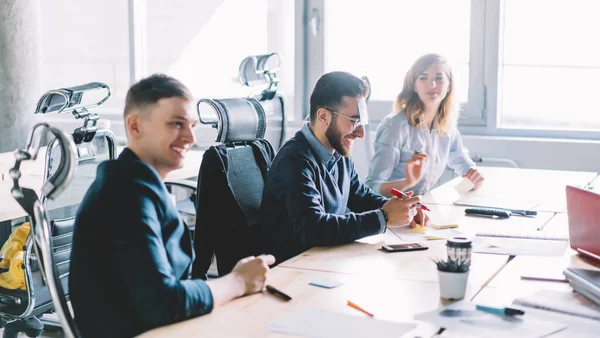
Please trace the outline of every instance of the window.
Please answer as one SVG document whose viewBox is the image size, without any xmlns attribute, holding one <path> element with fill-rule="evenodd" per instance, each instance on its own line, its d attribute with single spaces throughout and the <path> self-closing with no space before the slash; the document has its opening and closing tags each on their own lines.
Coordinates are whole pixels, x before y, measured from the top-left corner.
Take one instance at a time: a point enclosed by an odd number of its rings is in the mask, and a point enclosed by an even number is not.
<svg viewBox="0 0 600 338">
<path fill-rule="evenodd" d="M 499 93 L 500 97 L 499 128 L 574 130 L 600 130 L 600 111 L 595 101 L 600 89 L 600 51 L 598 47 L 600 24 L 597 17 L 600 12 L 600 2 L 593 0 L 569 0 L 555 1 L 533 0 L 522 1 L 505 0 L 500 23 L 503 30 Z"/>
<path fill-rule="evenodd" d="M 56 1 L 40 1 L 41 30 L 41 46 L 40 50 L 41 66 L 41 93 L 53 89 L 75 86 L 91 82 L 105 82 L 111 89 L 113 95 L 102 105 L 94 110 L 100 114 L 101 120 L 98 125 L 112 128 L 112 120 L 121 122 L 125 96 L 130 84 L 129 76 L 128 5 L 126 1 L 118 0 L 109 0 L 100 2 L 90 1 L 56 0 Z M 82 125 L 81 120 L 75 120 L 72 116 L 51 114 L 43 119 L 55 124 L 66 132 L 71 132 L 77 127 Z M 84 95 L 84 100 L 91 96 L 96 97 L 98 92 Z"/>
<path fill-rule="evenodd" d="M 481 105 L 469 104 L 469 86 L 482 86 L 482 83 L 469 83 L 470 67 L 475 66 L 481 68 L 481 64 L 473 65 L 470 61 L 471 25 L 471 0 L 448 1 L 440 0 L 406 1 L 372 0 L 367 3 L 359 1 L 325 0 L 324 7 L 324 71 L 345 70 L 360 76 L 367 75 L 372 85 L 371 101 L 378 104 L 375 112 L 370 104 L 372 119 L 379 120 L 391 111 L 393 101 L 401 90 L 405 74 L 414 62 L 421 56 L 428 53 L 438 53 L 448 58 L 453 65 L 458 96 L 467 109 L 463 114 L 470 114 L 481 118 L 482 109 Z"/>
<path fill-rule="evenodd" d="M 264 87 L 258 88 L 243 87 L 237 79 L 240 62 L 247 56 L 278 52 L 281 57 L 281 67 L 277 74 L 280 81 L 279 88 L 285 96 L 288 111 L 293 107 L 294 91 L 294 2 L 274 0 L 234 0 L 178 1 L 149 0 L 145 1 L 145 49 L 142 53 L 145 69 L 142 73 L 149 74 L 157 72 L 167 73 L 181 80 L 197 98 L 247 96 L 260 93 Z M 200 143 L 214 141 L 214 132 L 209 128 L 205 129 L 201 128 L 202 132 L 196 133 Z"/>
</svg>

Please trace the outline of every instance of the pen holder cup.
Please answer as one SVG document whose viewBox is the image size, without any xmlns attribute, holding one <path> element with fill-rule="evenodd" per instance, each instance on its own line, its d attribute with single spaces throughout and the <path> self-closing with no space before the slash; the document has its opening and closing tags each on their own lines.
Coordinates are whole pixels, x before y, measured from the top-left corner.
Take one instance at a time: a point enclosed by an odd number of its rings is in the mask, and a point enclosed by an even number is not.
<svg viewBox="0 0 600 338">
<path fill-rule="evenodd" d="M 463 272 L 453 272 L 439 271 L 438 269 L 440 292 L 440 297 L 445 299 L 458 300 L 464 298 L 469 275 L 469 271 Z"/>
</svg>

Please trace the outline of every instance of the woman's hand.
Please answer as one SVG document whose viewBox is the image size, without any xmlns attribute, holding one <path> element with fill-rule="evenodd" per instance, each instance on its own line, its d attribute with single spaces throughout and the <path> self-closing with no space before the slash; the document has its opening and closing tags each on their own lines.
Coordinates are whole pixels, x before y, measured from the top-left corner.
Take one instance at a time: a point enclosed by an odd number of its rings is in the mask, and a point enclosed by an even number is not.
<svg viewBox="0 0 600 338">
<path fill-rule="evenodd" d="M 467 179 L 473 183 L 475 187 L 476 190 L 480 187 L 484 180 L 484 178 L 478 170 L 474 168 L 471 168 L 463 177 Z"/>
<path fill-rule="evenodd" d="M 412 187 L 418 183 L 421 177 L 424 165 L 424 161 L 428 155 L 420 153 L 422 154 L 417 154 L 413 155 L 411 159 L 406 163 L 405 171 L 406 175 L 405 177 L 406 181 L 409 186 L 407 187 Z"/>
</svg>

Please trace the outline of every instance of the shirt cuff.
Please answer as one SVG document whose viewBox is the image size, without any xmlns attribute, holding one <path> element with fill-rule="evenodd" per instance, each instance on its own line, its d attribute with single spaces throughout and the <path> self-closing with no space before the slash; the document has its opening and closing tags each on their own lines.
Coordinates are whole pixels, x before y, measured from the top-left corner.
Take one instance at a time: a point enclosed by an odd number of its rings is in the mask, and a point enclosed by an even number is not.
<svg viewBox="0 0 600 338">
<path fill-rule="evenodd" d="M 387 228 L 387 224 L 385 218 L 384 214 L 383 216 L 383 212 L 381 209 L 377 209 L 376 211 L 380 224 L 380 225 L 382 229 L 382 234 Z"/>
<path fill-rule="evenodd" d="M 459 175 L 462 176 L 466 175 L 469 170 L 472 169 L 476 169 L 476 168 L 475 164 L 470 164 L 470 163 L 465 165 L 461 168 L 461 172 L 459 172 Z"/>
</svg>

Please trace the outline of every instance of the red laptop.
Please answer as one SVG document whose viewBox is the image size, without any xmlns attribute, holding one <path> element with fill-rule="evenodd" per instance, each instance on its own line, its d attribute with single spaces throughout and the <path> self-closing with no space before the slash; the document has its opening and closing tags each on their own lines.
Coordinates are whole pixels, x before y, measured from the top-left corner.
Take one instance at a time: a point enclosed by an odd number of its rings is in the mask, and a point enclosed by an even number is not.
<svg viewBox="0 0 600 338">
<path fill-rule="evenodd" d="M 596 260 L 600 261 L 600 194 L 595 192 L 571 186 L 567 186 L 566 191 L 567 211 L 569 228 L 570 246 L 581 254 Z"/>
</svg>

